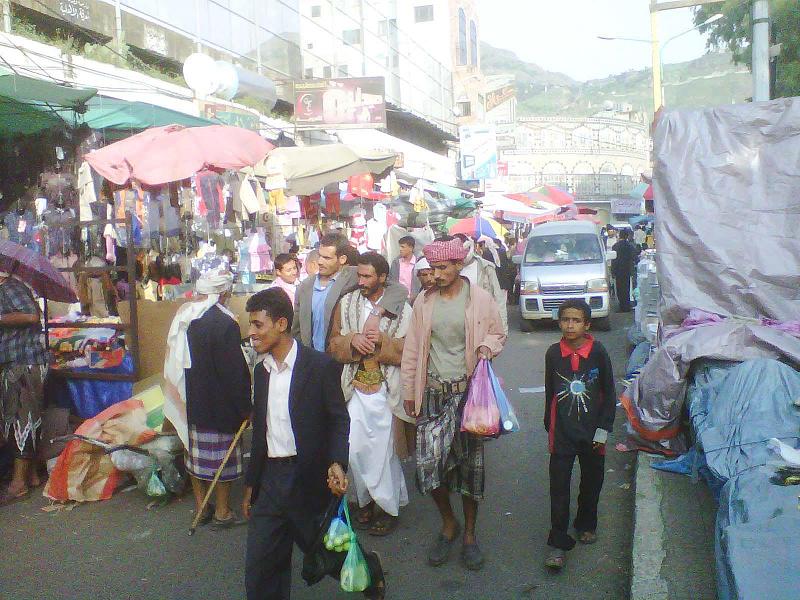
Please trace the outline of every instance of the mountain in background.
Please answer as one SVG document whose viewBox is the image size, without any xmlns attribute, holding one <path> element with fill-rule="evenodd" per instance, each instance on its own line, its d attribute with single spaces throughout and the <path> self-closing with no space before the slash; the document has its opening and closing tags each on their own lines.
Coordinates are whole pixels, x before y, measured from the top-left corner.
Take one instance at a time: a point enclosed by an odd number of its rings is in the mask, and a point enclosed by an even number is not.
<svg viewBox="0 0 800 600">
<path fill-rule="evenodd" d="M 518 117 L 537 116 L 563 116 L 586 117 L 603 110 L 604 102 L 625 103 L 632 105 L 633 109 L 648 114 L 648 122 L 652 114 L 652 86 L 650 69 L 634 70 L 600 79 L 579 82 L 562 73 L 549 71 L 535 64 L 523 61 L 512 52 L 483 43 L 481 49 L 482 70 L 486 76 L 510 74 L 516 76 L 517 112 Z M 752 82 L 749 71 L 742 65 L 733 65 L 730 53 L 710 53 L 688 62 L 665 65 L 665 105 L 669 107 L 694 107 L 711 106 L 744 101 L 751 96 Z"/>
</svg>

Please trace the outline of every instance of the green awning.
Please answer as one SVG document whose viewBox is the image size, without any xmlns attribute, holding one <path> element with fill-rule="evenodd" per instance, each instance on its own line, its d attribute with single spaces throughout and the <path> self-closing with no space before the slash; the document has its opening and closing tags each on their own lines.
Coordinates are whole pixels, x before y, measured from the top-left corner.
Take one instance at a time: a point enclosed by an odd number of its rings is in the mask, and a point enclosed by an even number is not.
<svg viewBox="0 0 800 600">
<path fill-rule="evenodd" d="M 176 124 L 188 127 L 214 125 L 219 123 L 203 118 L 197 117 L 148 103 L 127 101 L 115 98 L 100 96 L 96 96 L 87 102 L 87 110 L 81 120 L 92 129 L 108 131 L 117 131 L 126 133 L 131 131 Z"/>
<path fill-rule="evenodd" d="M 0 135 L 32 134 L 49 128 L 67 125 L 73 127 L 76 114 L 84 110 L 86 102 L 97 93 L 97 89 L 72 87 L 45 80 L 19 75 L 0 66 Z"/>
</svg>

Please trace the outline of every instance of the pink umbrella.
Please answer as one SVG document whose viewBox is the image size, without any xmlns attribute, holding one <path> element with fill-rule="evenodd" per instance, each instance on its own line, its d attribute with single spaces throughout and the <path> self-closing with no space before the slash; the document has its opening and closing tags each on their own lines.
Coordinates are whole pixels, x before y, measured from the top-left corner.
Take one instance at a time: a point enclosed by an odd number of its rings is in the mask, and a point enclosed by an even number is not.
<svg viewBox="0 0 800 600">
<path fill-rule="evenodd" d="M 150 129 L 85 155 L 87 162 L 101 175 L 115 184 L 123 185 L 133 178 L 146 185 L 159 185 L 184 179 L 205 168 L 236 169 L 254 165 L 263 158 L 275 147 L 255 132 L 237 127 L 218 125 L 186 128 L 177 124 Z"/>
</svg>

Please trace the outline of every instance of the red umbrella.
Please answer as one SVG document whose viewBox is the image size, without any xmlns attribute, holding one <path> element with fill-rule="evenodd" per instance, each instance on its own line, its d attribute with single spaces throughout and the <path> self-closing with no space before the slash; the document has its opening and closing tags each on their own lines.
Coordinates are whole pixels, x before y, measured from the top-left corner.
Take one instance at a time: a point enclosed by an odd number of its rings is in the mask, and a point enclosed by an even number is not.
<svg viewBox="0 0 800 600">
<path fill-rule="evenodd" d="M 62 275 L 47 258 L 38 253 L 10 241 L 1 241 L 0 246 L 0 271 L 16 276 L 22 281 L 26 283 L 41 297 L 60 302 L 72 303 L 78 300 L 74 291 Z"/>
<path fill-rule="evenodd" d="M 555 186 L 548 185 L 544 185 L 532 191 L 534 191 L 546 197 L 546 201 L 563 206 L 571 205 L 575 203 L 575 197 L 562 189 Z"/>
<path fill-rule="evenodd" d="M 132 178 L 148 185 L 159 185 L 184 179 L 205 168 L 236 169 L 253 165 L 264 158 L 275 147 L 256 132 L 237 127 L 218 125 L 186 128 L 177 124 L 149 129 L 84 156 L 87 162 L 101 175 L 115 184 L 124 185 Z"/>
</svg>

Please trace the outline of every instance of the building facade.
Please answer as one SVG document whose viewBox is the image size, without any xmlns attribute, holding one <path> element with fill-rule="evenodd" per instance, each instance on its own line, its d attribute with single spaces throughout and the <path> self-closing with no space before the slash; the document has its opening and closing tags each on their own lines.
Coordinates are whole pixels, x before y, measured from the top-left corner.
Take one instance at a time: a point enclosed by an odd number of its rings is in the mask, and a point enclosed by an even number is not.
<svg viewBox="0 0 800 600">
<path fill-rule="evenodd" d="M 558 186 L 574 194 L 579 201 L 601 200 L 627 194 L 639 181 L 642 173 L 650 171 L 650 141 L 647 126 L 627 116 L 597 116 L 588 118 L 536 117 L 519 119 L 515 126 L 498 137 L 500 161 L 508 166 L 506 188 L 508 192 L 522 192 L 546 184 Z"/>
<path fill-rule="evenodd" d="M 368 77 L 384 77 L 386 84 L 386 99 L 392 109 L 408 112 L 431 123 L 435 127 L 451 135 L 456 131 L 453 116 L 453 82 L 447 45 L 441 39 L 439 23 L 443 21 L 447 2 L 436 0 L 419 6 L 403 0 L 300 0 L 300 23 L 304 78 Z"/>
<path fill-rule="evenodd" d="M 202 52 L 216 59 L 229 61 L 246 70 L 263 75 L 277 82 L 299 78 L 302 74 L 302 58 L 300 48 L 300 0 L 142 0 L 16 0 L 11 2 L 12 12 L 29 13 L 46 26 L 48 21 L 64 21 L 99 36 L 99 41 L 116 40 L 133 48 L 144 57 L 179 65 L 193 52 Z"/>
</svg>

